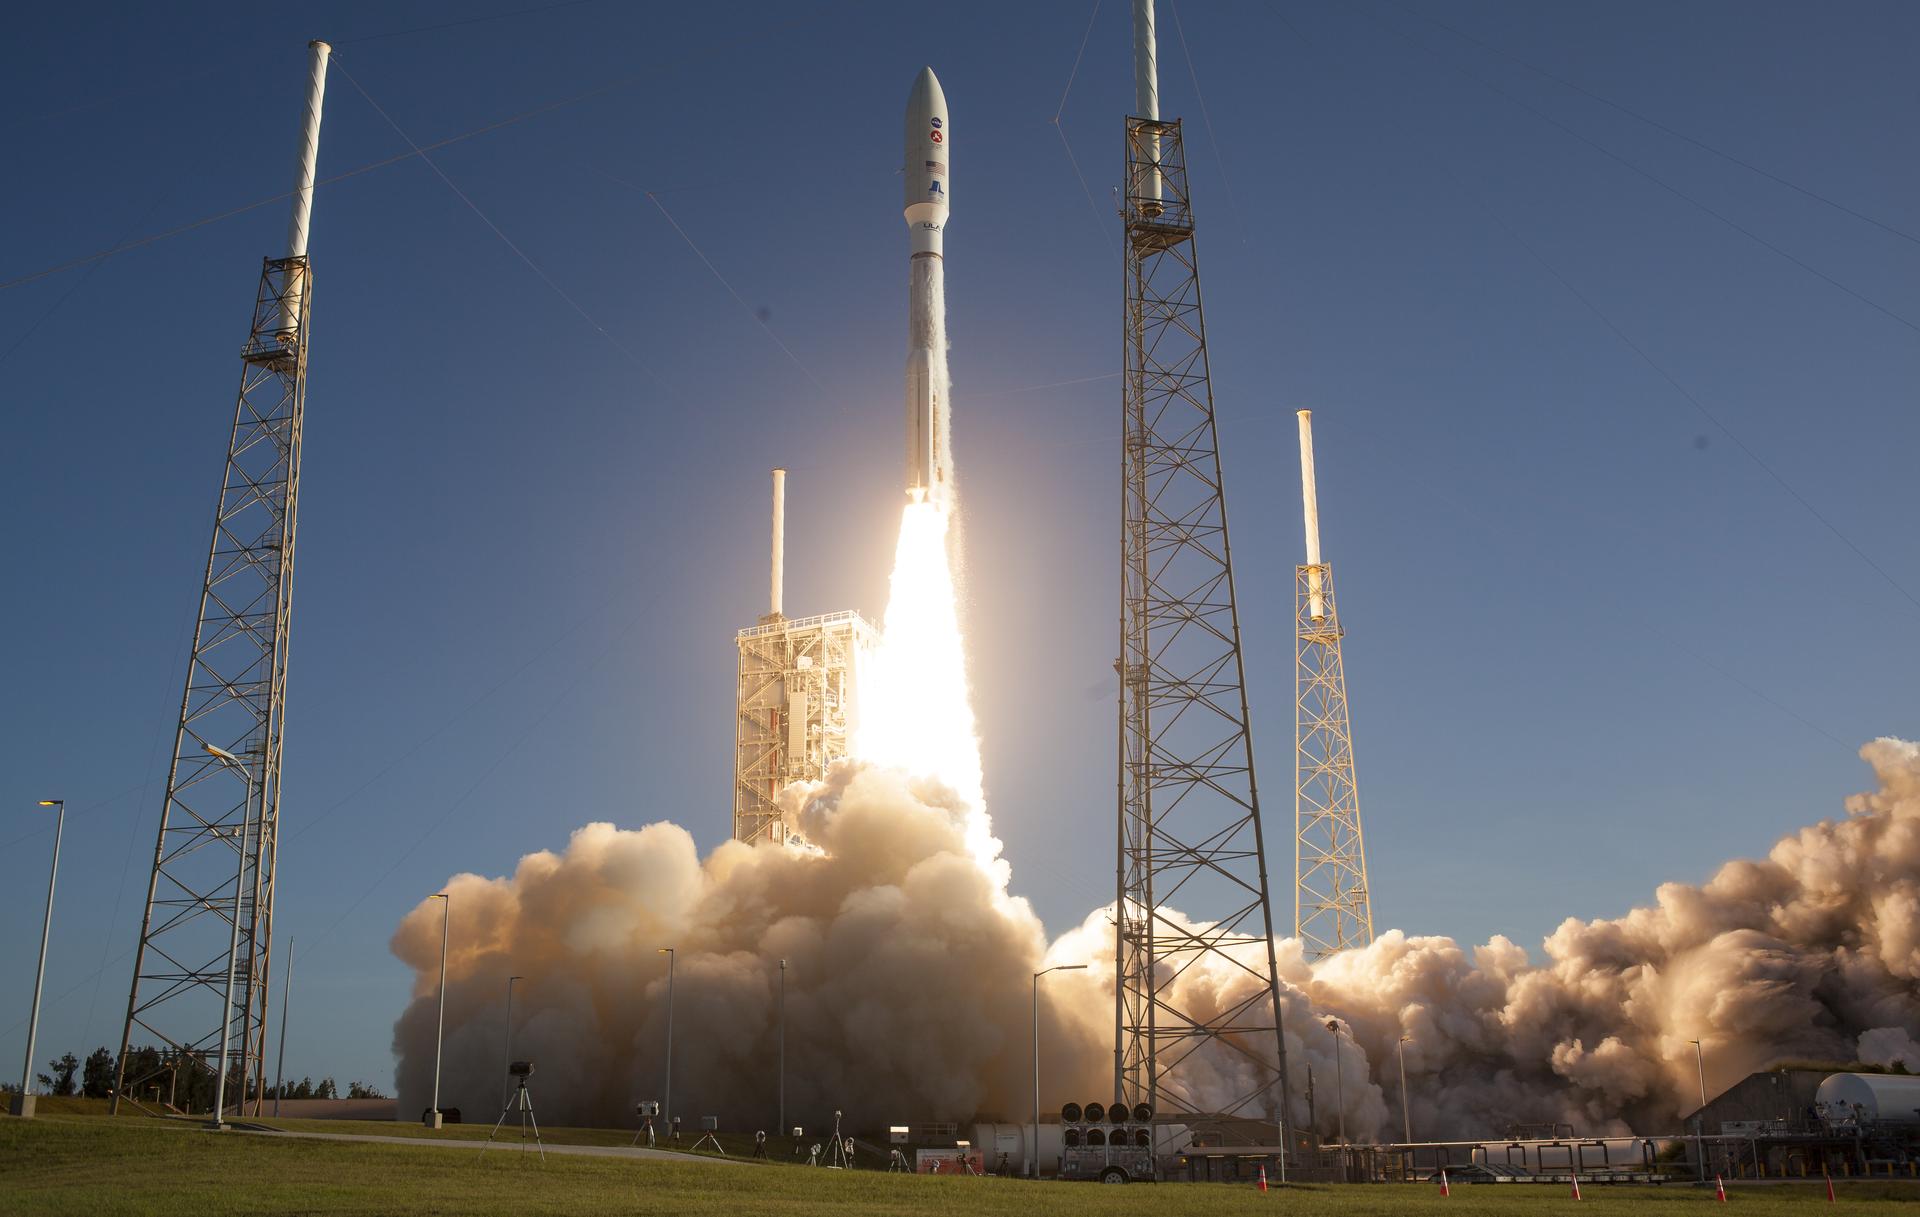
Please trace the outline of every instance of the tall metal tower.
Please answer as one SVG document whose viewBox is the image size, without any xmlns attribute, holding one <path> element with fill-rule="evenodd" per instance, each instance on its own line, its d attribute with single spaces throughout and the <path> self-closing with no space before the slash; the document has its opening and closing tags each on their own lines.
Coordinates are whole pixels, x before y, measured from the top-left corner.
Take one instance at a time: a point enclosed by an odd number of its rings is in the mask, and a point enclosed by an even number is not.
<svg viewBox="0 0 1920 1217">
<path fill-rule="evenodd" d="M 1295 936 L 1301 940 L 1307 960 L 1373 942 L 1373 928 L 1341 646 L 1343 634 L 1336 611 L 1331 569 L 1321 558 L 1310 410 L 1298 412 L 1307 563 L 1296 568 L 1295 725 Z"/>
<path fill-rule="evenodd" d="M 1126 360 L 1121 618 L 1118 895 L 1116 913 L 1116 1094 L 1166 1113 L 1254 1117 L 1277 1121 L 1285 1145 L 1287 1069 L 1265 858 L 1181 125 L 1158 117 L 1151 0 L 1135 0 L 1136 101 L 1142 116 L 1128 118 L 1125 202 Z M 1210 972 L 1241 973 L 1240 996 L 1221 1006 Z"/>
<path fill-rule="evenodd" d="M 772 546 L 769 611 L 755 626 L 737 630 L 736 739 L 733 785 L 733 838 L 742 841 L 785 841 L 792 827 L 776 798 L 793 781 L 823 779 L 831 763 L 847 754 L 853 721 L 860 663 L 878 647 L 878 631 L 854 610 L 791 620 L 783 614 L 783 577 L 785 470 L 773 469 Z"/>
<path fill-rule="evenodd" d="M 312 279 L 306 250 L 329 45 L 311 42 L 310 71 L 286 257 L 265 259 L 242 359 L 240 387 L 213 530 L 123 1030 L 114 1098 L 138 1101 L 159 1075 L 128 1073 L 130 1049 L 149 1046 L 217 1073 L 221 1054 L 229 1058 L 230 1097 L 244 1102 L 251 1079 L 256 1104 L 264 1091 L 265 1053 L 285 698 Z"/>
</svg>

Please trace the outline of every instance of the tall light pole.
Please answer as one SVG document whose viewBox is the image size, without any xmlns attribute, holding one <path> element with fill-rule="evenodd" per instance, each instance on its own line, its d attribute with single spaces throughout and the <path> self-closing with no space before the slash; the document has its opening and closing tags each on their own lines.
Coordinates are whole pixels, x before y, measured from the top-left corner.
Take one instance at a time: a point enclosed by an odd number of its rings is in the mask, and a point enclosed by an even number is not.
<svg viewBox="0 0 1920 1217">
<path fill-rule="evenodd" d="M 1696 1148 L 1697 1170 L 1700 1182 L 1704 1183 L 1704 1176 L 1706 1167 L 1703 1135 L 1708 1101 L 1704 1073 L 1703 1047 L 1700 1039 L 1688 1040 L 1696 1049 L 1696 1057 L 1701 1105 L 1696 1121 Z"/>
<path fill-rule="evenodd" d="M 1404 1059 L 1404 1046 L 1412 1037 L 1404 1034 L 1399 1037 L 1396 1047 L 1399 1063 L 1400 1086 L 1402 1094 L 1403 1116 L 1403 1133 L 1404 1143 L 1408 1144 L 1412 1143 L 1410 1120 L 1410 1110 Z"/>
<path fill-rule="evenodd" d="M 39 807 L 56 807 L 56 830 L 39 962 L 34 989 L 20 1092 L 11 1103 L 11 1114 L 29 1119 L 34 1115 L 35 1101 L 31 1088 L 33 1066 L 36 1047 L 37 1025 L 43 982 L 64 818 L 64 800 L 40 800 Z"/>
<path fill-rule="evenodd" d="M 674 1131 L 671 1109 L 671 1080 L 673 1053 L 674 969 L 676 954 L 675 948 L 659 948 L 657 952 L 668 956 L 668 993 L 666 1039 L 665 1077 L 663 1104 L 663 1120 L 671 1139 Z"/>
<path fill-rule="evenodd" d="M 776 1137 L 786 1135 L 786 1126 L 784 1114 L 784 1028 L 785 982 L 788 962 L 783 958 L 779 960 L 779 979 L 777 1019 L 778 1064 L 777 1069 L 777 1117 L 775 1133 Z"/>
<path fill-rule="evenodd" d="M 510 1098 L 505 1079 L 511 1073 L 512 1055 L 512 1035 L 513 1027 L 512 1020 L 513 986 L 522 976 L 514 975 L 508 978 L 506 1006 L 505 1033 L 505 1060 L 508 1073 L 503 1075 L 502 1110 L 505 1111 Z"/>
<path fill-rule="evenodd" d="M 1033 1002 L 1032 1007 L 1033 1035 L 1033 1134 L 1027 1157 L 1028 1177 L 1038 1179 L 1040 1104 L 1039 1061 L 1038 982 L 1041 977 L 1052 972 L 1064 970 L 1085 970 L 1086 964 L 1058 965 L 1033 973 Z"/>
<path fill-rule="evenodd" d="M 236 973 L 244 879 L 253 818 L 253 775 L 245 764 L 233 753 L 209 744 L 202 744 L 203 750 L 244 779 L 246 794 L 237 848 L 236 887 L 225 990 L 219 1067 L 213 1116 L 208 1128 L 217 1131 L 224 1129 L 224 1091 L 228 1068 L 232 1021 L 233 993 Z"/>
<path fill-rule="evenodd" d="M 433 1093 L 431 1108 L 423 1120 L 425 1126 L 432 1129 L 440 1129 L 443 1124 L 439 1102 L 441 1077 L 449 927 L 450 923 L 450 894 L 442 891 L 429 898 L 443 900 L 443 938 L 440 970 L 438 1016 L 436 1031 L 436 1048 Z"/>
<path fill-rule="evenodd" d="M 283 1094 L 284 1058 L 288 1013 L 290 1003 L 293 956 L 293 939 L 290 934 L 288 941 L 286 969 L 282 995 L 282 1022 L 280 1030 L 276 1069 L 274 1115 L 277 1119 L 280 1114 L 280 1102 Z"/>
<path fill-rule="evenodd" d="M 1344 1106 L 1343 1063 L 1341 1057 L 1341 1037 L 1339 1019 L 1329 1018 L 1326 1023 L 1327 1028 L 1335 1035 L 1336 1101 L 1338 1112 L 1338 1135 L 1341 1142 L 1345 1145 L 1346 1135 L 1344 1123 Z"/>
</svg>

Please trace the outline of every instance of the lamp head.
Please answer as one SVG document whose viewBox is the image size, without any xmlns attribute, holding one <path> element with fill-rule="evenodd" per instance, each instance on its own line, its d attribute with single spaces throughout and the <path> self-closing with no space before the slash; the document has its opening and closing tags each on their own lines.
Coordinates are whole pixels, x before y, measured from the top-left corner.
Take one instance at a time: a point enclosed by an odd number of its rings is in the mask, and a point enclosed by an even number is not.
<svg viewBox="0 0 1920 1217">
<path fill-rule="evenodd" d="M 59 806 L 64 807 L 64 800 L 39 800 L 38 805 L 44 807 Z"/>
</svg>

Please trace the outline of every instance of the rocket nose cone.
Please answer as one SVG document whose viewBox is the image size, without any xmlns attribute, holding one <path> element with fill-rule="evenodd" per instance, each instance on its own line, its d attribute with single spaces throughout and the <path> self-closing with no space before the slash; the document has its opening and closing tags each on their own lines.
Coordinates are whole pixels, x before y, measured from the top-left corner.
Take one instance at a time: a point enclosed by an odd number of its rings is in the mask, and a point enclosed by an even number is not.
<svg viewBox="0 0 1920 1217">
<path fill-rule="evenodd" d="M 931 67 L 924 67 L 916 79 L 910 93 L 908 108 L 909 121 L 913 121 L 930 113 L 942 113 L 946 109 L 943 88 Z"/>
<path fill-rule="evenodd" d="M 909 224 L 942 225 L 949 208 L 951 125 L 943 90 L 931 67 L 926 67 L 918 74 L 911 92 L 905 116 L 904 158 L 903 163 L 906 213 Z"/>
</svg>

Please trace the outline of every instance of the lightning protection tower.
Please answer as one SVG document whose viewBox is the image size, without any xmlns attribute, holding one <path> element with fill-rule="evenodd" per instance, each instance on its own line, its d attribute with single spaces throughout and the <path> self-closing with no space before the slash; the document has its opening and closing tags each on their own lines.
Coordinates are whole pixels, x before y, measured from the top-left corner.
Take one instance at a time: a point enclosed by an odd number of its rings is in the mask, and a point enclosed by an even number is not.
<svg viewBox="0 0 1920 1217">
<path fill-rule="evenodd" d="M 1365 946 L 1374 939 L 1341 644 L 1343 633 L 1337 614 L 1330 566 L 1321 557 L 1310 410 L 1299 410 L 1298 417 L 1307 564 L 1296 567 L 1295 726 L 1295 932 L 1309 961 L 1351 947 Z"/>
<path fill-rule="evenodd" d="M 877 648 L 878 631 L 854 610 L 791 620 L 783 614 L 783 575 L 785 470 L 773 469 L 772 547 L 769 612 L 754 626 L 737 631 L 736 738 L 733 790 L 733 837 L 742 841 L 785 841 L 792 827 L 776 798 L 793 781 L 823 779 L 831 763 L 847 754 L 857 692 L 859 664 Z"/>
<path fill-rule="evenodd" d="M 1116 931 L 1116 1093 L 1163 1113 L 1271 1119 L 1286 1143 L 1287 1067 L 1260 812 L 1181 124 L 1158 117 L 1151 0 L 1134 0 L 1137 117 L 1128 117 L 1125 202 L 1125 343 L 1119 793 Z M 1230 1000 L 1215 1001 L 1230 976 Z"/>
<path fill-rule="evenodd" d="M 262 1098 L 275 885 L 284 712 L 312 279 L 306 250 L 329 45 L 313 43 L 286 256 L 264 260 L 242 362 L 238 399 L 216 511 L 123 1030 L 113 1104 L 143 1096 L 173 1060 L 218 1072 L 221 1057 L 228 1059 L 226 1096 L 244 1104 L 250 1079 L 256 1104 Z M 153 1045 L 162 1052 L 145 1054 L 129 1069 L 130 1051 Z"/>
</svg>

